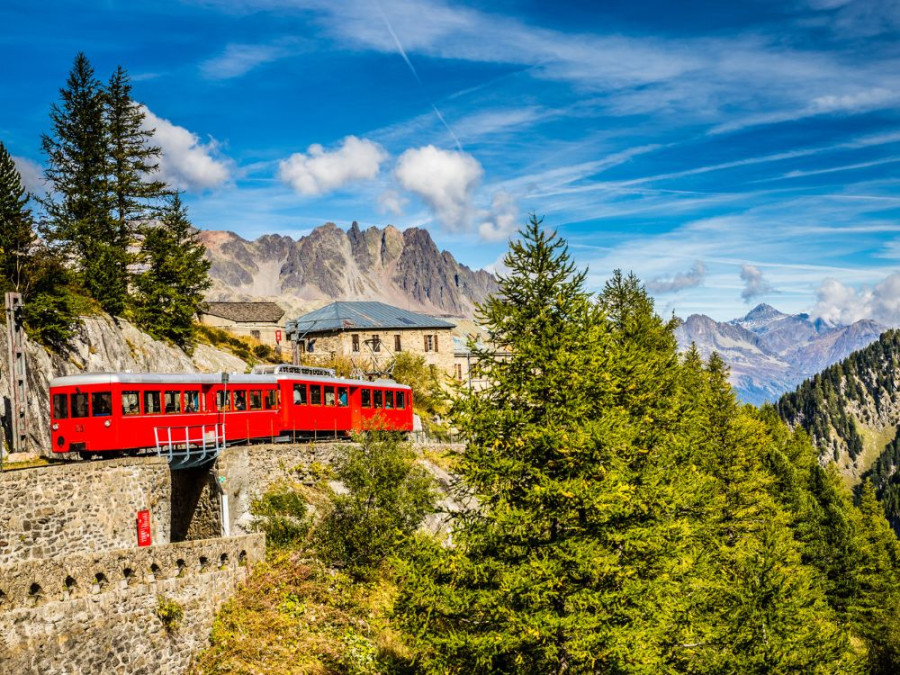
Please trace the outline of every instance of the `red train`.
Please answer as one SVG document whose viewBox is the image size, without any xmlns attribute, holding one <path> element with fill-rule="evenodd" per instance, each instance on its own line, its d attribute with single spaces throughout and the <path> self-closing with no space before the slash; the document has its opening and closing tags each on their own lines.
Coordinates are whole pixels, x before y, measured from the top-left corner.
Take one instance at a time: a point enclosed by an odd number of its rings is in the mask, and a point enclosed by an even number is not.
<svg viewBox="0 0 900 675">
<path fill-rule="evenodd" d="M 344 438 L 354 433 L 375 427 L 409 433 L 414 428 L 411 387 L 388 380 L 369 381 L 339 378 L 324 370 L 282 365 L 265 368 L 248 375 L 227 375 L 100 373 L 55 378 L 50 385 L 52 446 L 55 453 L 80 452 L 84 457 L 105 453 L 150 450 L 179 457 L 192 456 L 195 465 L 200 454 L 215 453 L 224 445 L 239 442 L 289 440 L 299 438 Z"/>
</svg>

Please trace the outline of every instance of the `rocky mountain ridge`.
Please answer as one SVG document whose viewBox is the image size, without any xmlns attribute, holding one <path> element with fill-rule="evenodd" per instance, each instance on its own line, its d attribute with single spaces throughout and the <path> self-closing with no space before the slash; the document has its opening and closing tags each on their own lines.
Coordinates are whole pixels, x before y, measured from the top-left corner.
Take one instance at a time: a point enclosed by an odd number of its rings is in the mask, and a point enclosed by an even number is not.
<svg viewBox="0 0 900 675">
<path fill-rule="evenodd" d="M 757 405 L 767 401 L 773 402 L 804 380 L 877 339 L 887 328 L 869 320 L 862 320 L 849 325 L 830 324 L 805 314 L 788 315 L 766 304 L 760 304 L 743 317 L 726 322 L 718 322 L 705 315 L 692 315 L 682 322 L 675 332 L 681 349 L 688 349 L 693 342 L 705 358 L 717 351 L 731 368 L 731 381 L 741 399 Z"/>
<path fill-rule="evenodd" d="M 214 284 L 207 297 L 211 300 L 271 299 L 280 303 L 286 310 L 300 312 L 338 300 L 377 300 L 423 313 L 471 318 L 476 304 L 497 288 L 495 277 L 483 270 L 475 271 L 457 262 L 448 251 L 439 251 L 427 230 L 412 228 L 402 231 L 389 225 L 384 228 L 372 227 L 362 230 L 355 221 L 346 232 L 331 222 L 315 228 L 311 233 L 296 240 L 283 235 L 265 235 L 249 242 L 233 232 L 205 230 L 199 235 L 212 263 L 210 273 Z"/>
</svg>

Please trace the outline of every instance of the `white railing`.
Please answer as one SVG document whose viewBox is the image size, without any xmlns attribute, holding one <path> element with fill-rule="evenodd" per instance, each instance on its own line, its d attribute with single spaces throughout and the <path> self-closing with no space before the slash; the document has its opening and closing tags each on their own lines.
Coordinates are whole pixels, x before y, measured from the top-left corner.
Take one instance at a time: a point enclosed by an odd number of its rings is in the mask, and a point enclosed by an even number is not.
<svg viewBox="0 0 900 675">
<path fill-rule="evenodd" d="M 172 469 L 182 469 L 194 467 L 216 458 L 225 446 L 225 434 L 224 423 L 207 425 L 168 427 L 155 427 L 154 432 L 157 455 L 166 457 Z"/>
</svg>

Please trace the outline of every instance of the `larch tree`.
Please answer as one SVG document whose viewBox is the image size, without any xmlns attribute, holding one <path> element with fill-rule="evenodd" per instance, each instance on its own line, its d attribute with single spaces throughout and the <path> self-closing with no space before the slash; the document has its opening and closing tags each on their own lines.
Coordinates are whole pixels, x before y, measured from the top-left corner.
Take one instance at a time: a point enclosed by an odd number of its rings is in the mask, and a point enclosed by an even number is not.
<svg viewBox="0 0 900 675">
<path fill-rule="evenodd" d="M 165 339 L 189 351 L 193 348 L 195 337 L 195 316 L 203 303 L 203 293 L 212 285 L 208 273 L 210 266 L 205 247 L 199 241 L 178 193 L 174 193 L 160 213 L 159 220 L 145 227 L 141 252 L 141 263 L 145 269 L 135 277 L 134 317 L 138 325 L 158 339 Z"/>
</svg>

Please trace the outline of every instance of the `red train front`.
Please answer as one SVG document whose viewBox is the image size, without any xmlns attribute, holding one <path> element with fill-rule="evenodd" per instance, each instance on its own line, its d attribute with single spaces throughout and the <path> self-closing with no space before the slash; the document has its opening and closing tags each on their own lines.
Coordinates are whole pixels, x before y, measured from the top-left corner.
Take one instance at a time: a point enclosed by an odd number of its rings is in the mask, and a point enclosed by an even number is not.
<svg viewBox="0 0 900 675">
<path fill-rule="evenodd" d="M 413 413 L 411 388 L 389 380 L 371 382 L 305 373 L 301 367 L 275 366 L 250 375 L 232 374 L 226 378 L 217 375 L 104 373 L 69 376 L 54 379 L 50 386 L 52 445 L 56 453 L 77 452 L 87 455 L 177 446 L 204 447 L 235 443 L 314 438 L 341 437 L 375 427 L 408 432 L 412 430 Z"/>
</svg>

